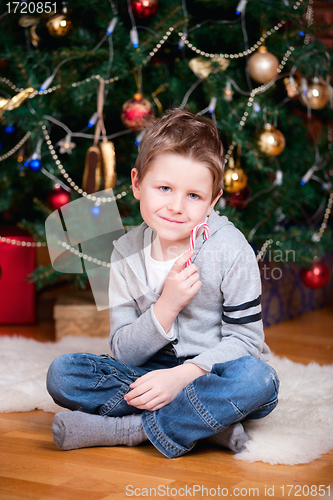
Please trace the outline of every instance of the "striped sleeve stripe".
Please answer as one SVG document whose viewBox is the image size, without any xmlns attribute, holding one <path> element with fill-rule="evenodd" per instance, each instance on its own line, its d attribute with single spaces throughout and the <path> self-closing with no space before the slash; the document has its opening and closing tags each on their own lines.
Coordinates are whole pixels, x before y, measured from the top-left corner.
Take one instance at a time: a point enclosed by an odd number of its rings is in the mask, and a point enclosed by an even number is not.
<svg viewBox="0 0 333 500">
<path fill-rule="evenodd" d="M 256 314 L 240 317 L 242 318 L 233 318 L 229 317 L 224 314 L 222 314 L 222 319 L 225 323 L 234 324 L 246 324 L 254 322 L 261 320 L 262 316 L 261 312 Z"/>
<path fill-rule="evenodd" d="M 261 296 L 260 294 L 257 298 L 252 301 L 246 302 L 242 304 L 235 306 L 223 306 L 223 310 L 226 312 L 230 312 L 246 310 L 246 309 L 260 305 L 261 301 Z"/>
</svg>

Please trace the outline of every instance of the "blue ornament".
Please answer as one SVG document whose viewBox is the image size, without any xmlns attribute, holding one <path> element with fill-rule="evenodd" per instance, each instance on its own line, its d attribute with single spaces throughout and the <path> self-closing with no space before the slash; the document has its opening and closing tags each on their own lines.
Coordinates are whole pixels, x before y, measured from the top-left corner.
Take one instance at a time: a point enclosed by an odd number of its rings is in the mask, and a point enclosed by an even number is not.
<svg viewBox="0 0 333 500">
<path fill-rule="evenodd" d="M 4 127 L 4 131 L 7 135 L 8 134 L 14 133 L 15 129 L 15 126 L 13 125 L 7 125 Z"/>
</svg>

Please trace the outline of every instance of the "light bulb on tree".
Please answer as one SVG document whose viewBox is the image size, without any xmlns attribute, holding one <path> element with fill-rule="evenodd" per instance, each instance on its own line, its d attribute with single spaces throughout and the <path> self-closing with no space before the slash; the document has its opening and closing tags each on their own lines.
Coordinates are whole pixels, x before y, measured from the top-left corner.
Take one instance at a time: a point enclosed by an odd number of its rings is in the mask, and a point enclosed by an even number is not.
<svg viewBox="0 0 333 500">
<path fill-rule="evenodd" d="M 76 144 L 72 142 L 71 141 L 71 135 L 69 134 L 68 133 L 64 139 L 58 142 L 59 146 L 60 146 L 59 150 L 60 154 L 69 153 L 67 154 L 72 154 L 72 150 L 76 147 Z"/>
</svg>

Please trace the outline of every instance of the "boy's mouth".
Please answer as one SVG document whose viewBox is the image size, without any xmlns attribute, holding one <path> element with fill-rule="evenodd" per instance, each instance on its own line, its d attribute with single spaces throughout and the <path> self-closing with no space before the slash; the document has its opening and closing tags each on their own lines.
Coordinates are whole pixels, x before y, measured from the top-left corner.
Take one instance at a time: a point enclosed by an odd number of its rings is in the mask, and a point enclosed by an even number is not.
<svg viewBox="0 0 333 500">
<path fill-rule="evenodd" d="M 171 223 L 178 224 L 182 224 L 183 222 L 184 221 L 179 221 L 173 220 L 163 217 L 161 217 L 162 219 Z"/>
</svg>

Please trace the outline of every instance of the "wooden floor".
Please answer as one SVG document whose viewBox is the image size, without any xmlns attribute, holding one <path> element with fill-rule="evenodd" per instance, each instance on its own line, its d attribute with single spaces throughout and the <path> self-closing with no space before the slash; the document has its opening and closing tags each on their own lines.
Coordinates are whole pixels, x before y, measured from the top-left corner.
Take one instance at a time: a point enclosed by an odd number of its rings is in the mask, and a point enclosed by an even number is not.
<svg viewBox="0 0 333 500">
<path fill-rule="evenodd" d="M 33 411 L 28 413 L 0 414 L 0 500 L 55 499 L 76 500 L 113 500 L 144 497 L 157 498 L 229 498 L 233 497 L 266 499 L 270 497 L 275 499 L 290 498 L 333 498 L 333 451 L 309 464 L 290 466 L 235 461 L 233 452 L 206 445 L 198 445 L 185 456 L 170 460 L 161 455 L 152 445 L 144 445 L 134 448 L 123 447 L 94 448 L 64 452 L 58 449 L 53 442 L 50 428 L 54 414 L 39 411 Z M 333 308 L 327 307 L 266 329 L 266 339 L 275 355 L 285 356 L 297 362 L 307 363 L 313 361 L 323 364 L 333 364 Z M 19 334 L 33 337 L 39 340 L 51 340 L 55 333 L 51 324 L 41 324 L 34 327 L 0 327 L 0 334 Z"/>
</svg>

